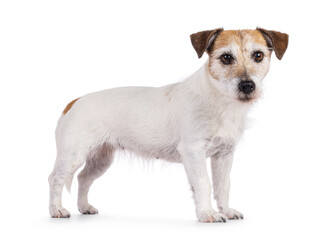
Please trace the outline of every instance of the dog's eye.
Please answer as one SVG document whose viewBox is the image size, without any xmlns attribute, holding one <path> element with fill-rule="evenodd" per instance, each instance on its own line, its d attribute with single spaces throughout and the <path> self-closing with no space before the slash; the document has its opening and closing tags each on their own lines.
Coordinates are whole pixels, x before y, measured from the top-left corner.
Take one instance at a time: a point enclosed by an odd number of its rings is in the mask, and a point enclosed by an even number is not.
<svg viewBox="0 0 321 240">
<path fill-rule="evenodd" d="M 253 56 L 254 60 L 257 62 L 261 62 L 263 60 L 264 56 L 263 52 L 258 51 L 254 53 Z"/>
<path fill-rule="evenodd" d="M 222 63 L 228 65 L 226 64 L 231 64 L 233 60 L 233 57 L 231 55 L 227 54 L 224 54 L 220 56 L 220 61 L 221 59 Z"/>
</svg>

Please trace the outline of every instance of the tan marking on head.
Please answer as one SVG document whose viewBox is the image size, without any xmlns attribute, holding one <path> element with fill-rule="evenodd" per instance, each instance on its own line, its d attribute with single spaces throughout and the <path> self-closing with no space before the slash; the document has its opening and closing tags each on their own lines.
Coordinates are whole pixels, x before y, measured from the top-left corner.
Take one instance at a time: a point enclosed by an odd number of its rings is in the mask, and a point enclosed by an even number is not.
<svg viewBox="0 0 321 240">
<path fill-rule="evenodd" d="M 241 45 L 241 39 L 239 33 L 239 31 L 235 30 L 228 30 L 226 31 L 222 31 L 218 36 L 214 44 L 214 49 L 212 50 L 215 50 L 226 47 L 234 42 L 240 45 Z"/>
<path fill-rule="evenodd" d="M 235 56 L 238 60 L 236 64 L 230 70 L 225 72 L 224 75 L 225 78 L 229 78 L 233 76 L 245 77 L 246 73 L 250 73 L 255 71 L 255 65 L 247 64 L 244 58 L 244 52 L 246 52 L 248 44 L 252 42 L 252 43 L 260 45 L 267 46 L 266 40 L 263 36 L 260 31 L 256 30 L 249 30 L 232 30 L 222 31 L 217 37 L 213 47 L 210 53 L 210 65 L 215 59 L 212 53 L 222 48 L 233 49 L 237 49 L 237 52 L 234 52 Z M 218 79 L 221 73 L 213 73 L 209 72 L 214 78 Z M 237 48 L 234 47 L 237 45 Z"/>
<path fill-rule="evenodd" d="M 262 45 L 267 46 L 267 45 L 266 41 L 261 33 L 257 30 L 242 30 L 243 33 L 249 35 L 253 40 L 255 42 Z"/>
<path fill-rule="evenodd" d="M 228 30 L 226 31 L 222 31 L 218 36 L 216 39 L 213 50 L 216 50 L 220 48 L 226 47 L 231 44 L 234 43 L 239 44 L 237 45 L 242 46 L 243 40 L 245 38 L 250 38 L 255 42 L 262 45 L 267 46 L 266 42 L 264 38 L 261 33 L 257 30 Z"/>
<path fill-rule="evenodd" d="M 63 111 L 63 114 L 65 114 L 71 109 L 73 105 L 79 98 L 75 99 L 69 103 L 67 105 Z"/>
</svg>

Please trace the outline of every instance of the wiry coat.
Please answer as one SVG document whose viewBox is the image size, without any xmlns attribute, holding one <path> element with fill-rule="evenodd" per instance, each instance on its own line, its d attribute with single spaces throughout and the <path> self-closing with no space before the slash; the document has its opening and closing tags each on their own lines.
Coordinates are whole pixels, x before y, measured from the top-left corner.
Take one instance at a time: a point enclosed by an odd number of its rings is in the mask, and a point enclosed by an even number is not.
<svg viewBox="0 0 321 240">
<path fill-rule="evenodd" d="M 86 163 L 85 167 L 78 177 L 79 181 L 78 206 L 82 213 L 93 214 L 99 212 L 88 203 L 87 196 L 91 183 L 106 171 L 112 162 L 115 151 L 130 151 L 144 158 L 163 159 L 167 161 L 183 163 L 194 194 L 197 215 L 199 220 L 205 222 L 224 221 L 228 218 L 243 218 L 242 214 L 228 206 L 229 178 L 234 149 L 244 130 L 247 114 L 252 102 L 258 98 L 261 92 L 261 81 L 269 69 L 270 51 L 275 45 L 269 46 L 268 38 L 271 42 L 276 41 L 269 35 L 271 31 L 261 30 L 224 31 L 220 29 L 195 34 L 191 36 L 193 45 L 200 57 L 206 50 L 211 58 L 195 73 L 185 81 L 157 88 L 145 87 L 127 87 L 111 89 L 89 94 L 81 97 L 72 102 L 63 113 L 59 120 L 56 132 L 57 150 L 57 158 L 54 170 L 49 178 L 50 186 L 50 212 L 52 217 L 69 217 L 69 213 L 61 205 L 61 194 L 64 183 L 69 189 L 73 175 L 79 167 Z M 213 184 L 215 196 L 220 213 L 215 212 L 211 206 L 210 196 L 211 190 L 205 161 L 209 156 L 212 160 Z M 238 91 L 238 84 L 246 78 L 257 84 L 254 93 L 244 95 Z M 236 58 L 234 66 L 223 66 L 219 56 L 227 52 Z M 253 51 L 262 51 L 266 58 L 261 64 L 251 62 Z"/>
</svg>

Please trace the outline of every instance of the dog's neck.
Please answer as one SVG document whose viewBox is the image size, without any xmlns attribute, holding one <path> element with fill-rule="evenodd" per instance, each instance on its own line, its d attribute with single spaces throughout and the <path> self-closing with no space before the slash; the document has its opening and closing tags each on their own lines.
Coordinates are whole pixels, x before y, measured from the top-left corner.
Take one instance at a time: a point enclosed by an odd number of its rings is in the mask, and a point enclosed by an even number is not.
<svg viewBox="0 0 321 240">
<path fill-rule="evenodd" d="M 215 83 L 216 79 L 211 79 L 210 75 L 208 71 L 208 64 L 207 62 L 190 77 L 183 82 L 184 86 L 189 88 L 194 97 L 204 114 L 204 110 L 208 114 L 208 118 L 212 121 L 216 123 L 214 132 L 216 136 L 228 139 L 233 139 L 237 142 L 242 133 L 245 128 L 246 118 L 250 108 L 253 105 L 250 103 L 245 103 L 240 101 L 235 98 L 233 99 L 225 94 L 215 87 Z M 198 107 L 194 111 L 199 111 Z"/>
<path fill-rule="evenodd" d="M 209 104 L 221 105 L 227 108 L 236 108 L 240 110 L 245 113 L 247 113 L 251 107 L 253 103 L 245 103 L 240 101 L 225 94 L 221 91 L 215 86 L 215 81 L 218 81 L 210 75 L 208 66 L 209 62 L 208 61 L 203 64 L 201 68 L 197 70 L 194 74 L 187 79 L 185 81 L 189 87 L 191 91 L 192 91 L 201 98 Z"/>
</svg>

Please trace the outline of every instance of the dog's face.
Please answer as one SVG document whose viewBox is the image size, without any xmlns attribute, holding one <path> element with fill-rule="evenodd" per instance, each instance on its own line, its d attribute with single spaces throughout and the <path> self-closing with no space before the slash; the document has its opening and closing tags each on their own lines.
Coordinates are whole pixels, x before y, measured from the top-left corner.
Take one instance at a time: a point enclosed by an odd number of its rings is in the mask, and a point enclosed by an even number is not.
<svg viewBox="0 0 321 240">
<path fill-rule="evenodd" d="M 287 47 L 288 41 L 288 35 L 283 33 L 261 29 L 251 30 L 235 30 L 223 31 L 223 29 L 216 29 L 214 30 L 201 32 L 191 35 L 192 43 L 200 58 L 206 50 L 209 56 L 209 63 L 208 67 L 210 78 L 215 87 L 222 93 L 233 99 L 242 102 L 252 102 L 260 97 L 262 90 L 262 81 L 268 71 L 272 50 L 275 50 L 276 56 L 281 59 Z"/>
</svg>

